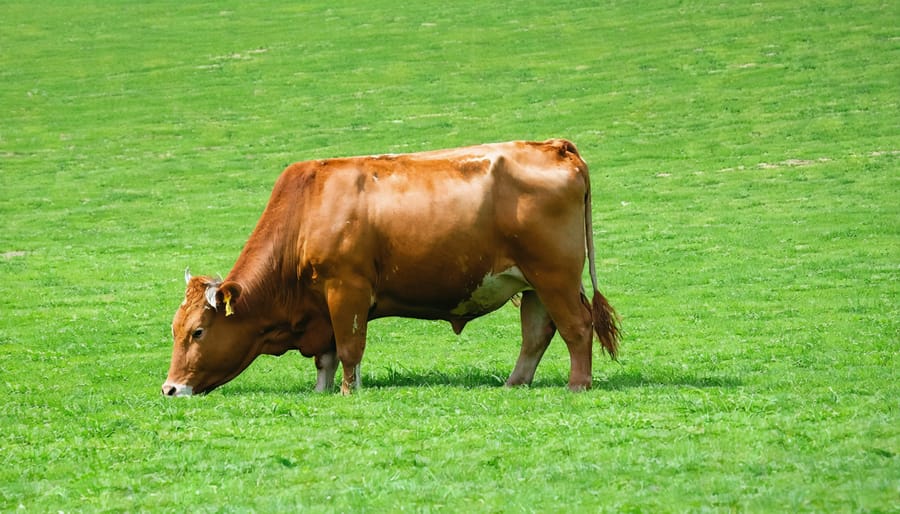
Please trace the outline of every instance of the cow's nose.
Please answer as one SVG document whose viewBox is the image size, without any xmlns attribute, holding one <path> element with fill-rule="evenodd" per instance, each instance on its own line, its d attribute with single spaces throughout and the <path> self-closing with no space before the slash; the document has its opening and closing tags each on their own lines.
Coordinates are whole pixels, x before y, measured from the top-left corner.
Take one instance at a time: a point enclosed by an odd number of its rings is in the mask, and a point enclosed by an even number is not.
<svg viewBox="0 0 900 514">
<path fill-rule="evenodd" d="M 162 394 L 169 396 L 190 396 L 193 394 L 193 390 L 192 386 L 167 381 L 162 387 Z"/>
</svg>

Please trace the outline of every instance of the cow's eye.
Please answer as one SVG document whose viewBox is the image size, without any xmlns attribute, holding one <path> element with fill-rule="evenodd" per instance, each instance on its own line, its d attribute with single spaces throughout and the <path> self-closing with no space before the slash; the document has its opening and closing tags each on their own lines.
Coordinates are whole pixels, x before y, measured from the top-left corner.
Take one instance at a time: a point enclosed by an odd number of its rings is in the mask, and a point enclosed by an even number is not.
<svg viewBox="0 0 900 514">
<path fill-rule="evenodd" d="M 195 339 L 201 339 L 204 333 L 204 329 L 202 328 L 197 328 L 192 334 L 192 338 Z"/>
</svg>

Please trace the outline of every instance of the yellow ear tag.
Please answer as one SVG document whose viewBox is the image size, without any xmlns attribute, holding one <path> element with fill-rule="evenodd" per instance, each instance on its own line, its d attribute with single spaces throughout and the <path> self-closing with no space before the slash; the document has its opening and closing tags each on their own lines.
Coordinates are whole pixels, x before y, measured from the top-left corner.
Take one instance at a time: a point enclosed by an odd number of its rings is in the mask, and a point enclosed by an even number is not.
<svg viewBox="0 0 900 514">
<path fill-rule="evenodd" d="M 223 298 L 225 303 L 225 307 L 226 317 L 234 314 L 233 308 L 230 303 L 232 297 L 230 291 L 225 291 L 223 294 Z"/>
</svg>

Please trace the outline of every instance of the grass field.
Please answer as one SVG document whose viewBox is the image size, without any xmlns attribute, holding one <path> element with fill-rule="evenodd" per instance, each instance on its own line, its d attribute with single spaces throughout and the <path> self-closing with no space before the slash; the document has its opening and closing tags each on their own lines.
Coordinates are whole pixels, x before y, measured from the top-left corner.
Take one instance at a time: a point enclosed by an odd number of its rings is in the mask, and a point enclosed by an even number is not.
<svg viewBox="0 0 900 514">
<path fill-rule="evenodd" d="M 897 512 L 900 499 L 900 8 L 882 1 L 660 2 L 464 2 L 202 2 L 34 2 L 0 4 L 0 511 L 161 511 L 184 512 L 306 511 L 587 512 Z M 446 323 L 391 319 L 373 322 L 363 370 L 364 388 L 352 397 L 313 394 L 314 365 L 297 354 L 261 358 L 236 380 L 207 396 L 174 400 L 158 394 L 170 362 L 170 320 L 183 295 L 182 271 L 226 275 L 260 214 L 277 175 L 289 162 L 320 157 L 423 150 L 492 141 L 565 137 L 574 141 L 592 168 L 595 233 L 602 290 L 623 316 L 624 342 L 619 363 L 596 357 L 593 390 L 579 395 L 567 392 L 568 357 L 562 341 L 552 343 L 530 389 L 499 388 L 518 355 L 518 313 L 509 305 L 454 335 Z"/>
</svg>

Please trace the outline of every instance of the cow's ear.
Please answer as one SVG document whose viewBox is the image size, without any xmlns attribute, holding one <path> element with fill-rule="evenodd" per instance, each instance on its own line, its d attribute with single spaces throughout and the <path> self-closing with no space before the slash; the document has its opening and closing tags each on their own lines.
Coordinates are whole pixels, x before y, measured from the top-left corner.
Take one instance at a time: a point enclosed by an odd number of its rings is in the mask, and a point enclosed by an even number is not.
<svg viewBox="0 0 900 514">
<path fill-rule="evenodd" d="M 233 304 L 239 297 L 242 291 L 242 286 L 236 282 L 232 281 L 226 281 L 219 286 L 217 295 L 225 305 L 225 310 L 226 316 L 234 315 Z"/>
<path fill-rule="evenodd" d="M 218 294 L 217 284 L 213 283 L 207 283 L 205 293 L 204 295 L 207 303 L 213 310 L 217 310 L 217 292 Z"/>
</svg>

